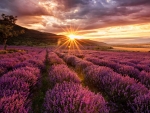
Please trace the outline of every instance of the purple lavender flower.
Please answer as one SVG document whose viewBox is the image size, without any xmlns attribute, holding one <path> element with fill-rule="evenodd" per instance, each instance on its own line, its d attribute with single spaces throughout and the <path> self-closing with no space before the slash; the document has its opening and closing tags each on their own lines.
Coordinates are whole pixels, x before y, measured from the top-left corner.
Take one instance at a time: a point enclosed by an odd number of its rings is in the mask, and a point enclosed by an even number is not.
<svg viewBox="0 0 150 113">
<path fill-rule="evenodd" d="M 129 75 L 129 76 L 134 78 L 138 78 L 138 76 L 140 72 L 140 71 L 135 68 L 131 66 L 122 65 L 121 68 L 119 68 L 118 72 L 123 75 Z"/>
<path fill-rule="evenodd" d="M 141 95 L 139 96 L 134 99 L 134 103 L 133 103 L 129 106 L 132 106 L 132 109 L 134 113 L 150 113 L 150 93 L 143 95 Z"/>
<path fill-rule="evenodd" d="M 139 81 L 143 84 L 150 90 L 150 71 L 149 73 L 144 71 L 142 71 L 139 75 Z"/>
<path fill-rule="evenodd" d="M 108 113 L 109 111 L 106 105 L 107 104 L 104 99 L 100 94 L 95 94 L 91 92 L 87 89 L 82 87 L 81 85 L 76 83 L 71 83 L 65 82 L 61 84 L 57 84 L 52 90 L 49 90 L 47 91 L 44 103 L 45 113 Z"/>
<path fill-rule="evenodd" d="M 64 81 L 69 81 L 67 82 L 71 81 L 69 82 L 73 81 L 72 82 L 80 83 L 80 80 L 75 72 L 71 71 L 67 66 L 63 64 L 58 64 L 60 65 L 54 65 L 50 68 L 49 72 L 49 76 L 50 82 L 52 85 L 52 86 L 56 84 L 56 83 L 60 83 Z"/>
<path fill-rule="evenodd" d="M 145 64 L 139 64 L 135 67 L 141 71 L 144 70 L 142 71 L 150 72 L 150 66 L 149 66 Z"/>
<path fill-rule="evenodd" d="M 20 94 L 14 94 L 8 97 L 5 97 L 4 95 L 4 97 L 0 99 L 0 111 L 3 113 L 28 113 L 29 106 L 27 106 L 27 102 L 28 104 L 27 100 L 26 102 L 27 98 Z"/>
<path fill-rule="evenodd" d="M 58 64 L 65 64 L 65 63 L 62 59 L 58 57 L 56 53 L 52 52 L 49 52 L 48 57 L 49 62 L 51 65 Z"/>
<path fill-rule="evenodd" d="M 7 77 L 3 76 L 2 78 L 1 76 L 0 83 L 0 98 L 4 96 L 9 96 L 16 93 L 20 93 L 20 94 L 25 96 L 23 97 L 27 97 L 29 93 L 29 85 L 28 84 L 24 82 L 19 79 L 18 80 L 15 76 L 13 77 Z"/>
<path fill-rule="evenodd" d="M 101 92 L 101 91 L 105 93 L 111 101 L 112 101 L 123 107 L 122 109 L 124 109 L 128 108 L 129 110 L 131 109 L 129 105 L 128 107 L 128 102 L 132 102 L 136 97 L 140 95 L 147 94 L 149 91 L 145 86 L 139 83 L 133 79 L 129 77 L 128 76 L 124 77 L 114 72 L 110 68 L 93 65 L 89 67 L 84 70 L 85 76 L 85 82 L 86 82 L 91 85 L 92 85 L 96 88 Z"/>
<path fill-rule="evenodd" d="M 37 78 L 38 77 L 34 74 L 34 70 L 33 72 L 29 71 L 26 67 L 24 68 L 20 68 L 15 70 L 11 72 L 9 72 L 6 74 L 2 76 L 10 77 L 14 77 L 14 76 L 19 79 L 20 79 L 25 82 L 29 84 L 30 86 L 34 86 L 36 84 Z"/>
<path fill-rule="evenodd" d="M 66 63 L 72 66 L 76 68 L 75 69 L 78 71 L 81 71 L 85 68 L 92 65 L 92 63 L 81 59 L 76 57 L 77 56 L 70 55 L 66 55 L 64 58 L 65 62 L 68 62 Z"/>
</svg>

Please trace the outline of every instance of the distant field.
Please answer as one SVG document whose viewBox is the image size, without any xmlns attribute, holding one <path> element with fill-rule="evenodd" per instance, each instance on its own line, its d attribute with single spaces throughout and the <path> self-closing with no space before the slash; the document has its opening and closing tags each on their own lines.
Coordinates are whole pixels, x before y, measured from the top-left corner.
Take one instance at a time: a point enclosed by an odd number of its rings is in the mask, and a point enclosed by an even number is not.
<svg viewBox="0 0 150 113">
<path fill-rule="evenodd" d="M 140 47 L 142 48 L 138 48 L 126 47 L 113 47 L 113 50 L 126 51 L 134 51 L 145 52 L 149 52 L 150 51 L 150 47 L 148 48 L 144 48 Z"/>
</svg>

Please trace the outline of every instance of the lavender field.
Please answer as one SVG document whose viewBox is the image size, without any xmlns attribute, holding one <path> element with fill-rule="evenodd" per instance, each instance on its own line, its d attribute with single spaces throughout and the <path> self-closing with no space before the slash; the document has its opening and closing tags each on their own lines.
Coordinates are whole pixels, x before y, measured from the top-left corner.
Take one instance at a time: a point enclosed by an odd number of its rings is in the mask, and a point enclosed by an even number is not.
<svg viewBox="0 0 150 113">
<path fill-rule="evenodd" d="M 0 54 L 0 113 L 150 113 L 150 53 L 148 52 L 143 53 L 139 52 L 120 52 L 104 51 L 82 50 L 80 54 L 78 52 L 72 51 L 69 52 L 64 50 L 55 51 L 55 48 L 43 48 L 33 47 L 13 46 L 14 49 L 19 49 L 24 51 L 17 52 L 4 54 Z"/>
</svg>

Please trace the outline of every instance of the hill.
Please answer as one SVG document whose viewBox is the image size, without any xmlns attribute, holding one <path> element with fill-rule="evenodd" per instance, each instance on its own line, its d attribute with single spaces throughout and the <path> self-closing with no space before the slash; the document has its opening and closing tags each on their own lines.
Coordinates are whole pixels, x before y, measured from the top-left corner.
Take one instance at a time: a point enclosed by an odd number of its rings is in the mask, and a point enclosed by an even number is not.
<svg viewBox="0 0 150 113">
<path fill-rule="evenodd" d="M 35 30 L 25 28 L 18 25 L 15 25 L 14 29 L 17 30 L 24 30 L 25 32 L 24 34 L 20 35 L 17 37 L 10 38 L 7 43 L 9 45 L 21 45 L 36 46 L 34 45 L 39 46 L 44 46 L 53 45 L 57 45 L 60 40 L 61 40 L 62 44 L 63 42 L 64 41 L 69 39 L 67 37 L 62 35 L 58 35 L 51 33 L 42 32 Z M 75 40 L 81 44 L 79 45 L 90 46 L 110 46 L 106 44 L 106 43 L 94 41 L 87 39 L 82 39 L 78 40 Z M 4 43 L 3 42 L 1 38 L 0 39 L 0 44 Z"/>
<path fill-rule="evenodd" d="M 100 42 L 87 39 L 81 39 L 77 41 L 80 43 L 82 43 L 82 45 L 91 46 L 109 46 L 109 45 L 103 42 Z"/>
<path fill-rule="evenodd" d="M 59 44 L 61 48 L 68 48 L 68 47 L 72 48 L 76 48 L 76 50 L 79 46 L 80 49 L 89 49 L 92 50 L 90 49 L 95 50 L 106 50 L 111 49 L 113 48 L 109 45 L 105 43 L 91 40 L 87 39 L 77 39 L 74 41 L 70 41 L 69 43 L 68 38 L 65 39 L 61 40 L 60 39 L 60 44 Z M 65 44 L 65 45 L 62 44 L 66 43 Z"/>
<path fill-rule="evenodd" d="M 81 39 L 83 40 L 78 40 L 79 43 L 83 45 L 84 45 L 83 49 L 91 49 L 94 50 L 92 49 L 97 50 L 106 50 L 113 49 L 111 45 L 110 47 L 110 45 L 103 42 L 100 42 L 87 39 Z"/>
<path fill-rule="evenodd" d="M 35 30 L 25 28 L 18 25 L 15 25 L 14 28 L 16 30 L 24 30 L 25 32 L 24 34 L 17 36 L 19 37 L 15 37 L 9 38 L 9 40 L 7 42 L 8 45 L 30 45 L 28 46 L 37 45 L 55 45 L 57 43 L 58 39 L 63 38 L 66 36 L 57 35 L 52 33 L 48 33 L 42 32 Z M 4 43 L 3 42 L 1 37 L 0 40 L 0 44 Z M 3 22 L 1 21 L 0 21 L 1 24 Z"/>
<path fill-rule="evenodd" d="M 7 43 L 11 45 L 30 45 L 28 46 L 38 45 L 42 46 L 47 45 L 55 45 L 57 43 L 58 39 L 66 37 L 64 36 L 58 35 L 50 33 L 41 32 L 36 30 L 29 29 L 16 25 L 14 28 L 14 29 L 19 30 L 23 29 L 25 32 L 24 34 L 17 36 L 19 37 L 14 37 L 10 39 L 9 39 Z"/>
</svg>

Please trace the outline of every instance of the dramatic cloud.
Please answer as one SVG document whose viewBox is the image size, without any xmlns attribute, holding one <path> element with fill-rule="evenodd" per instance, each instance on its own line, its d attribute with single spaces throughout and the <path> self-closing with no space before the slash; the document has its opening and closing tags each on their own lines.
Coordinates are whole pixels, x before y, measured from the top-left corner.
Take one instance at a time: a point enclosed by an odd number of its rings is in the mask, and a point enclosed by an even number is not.
<svg viewBox="0 0 150 113">
<path fill-rule="evenodd" d="M 63 30 L 64 29 L 65 29 L 69 26 L 74 26 L 74 29 L 75 28 L 79 27 L 80 33 L 80 34 L 85 35 L 85 39 L 86 38 L 88 33 L 95 33 L 96 37 L 92 35 L 94 39 L 102 36 L 98 33 L 96 32 L 102 31 L 103 33 L 104 28 L 108 28 L 118 26 L 123 26 L 132 25 L 133 27 L 138 25 L 139 26 L 144 24 L 146 25 L 150 23 L 150 1 L 148 0 L 1 0 L 0 5 L 0 12 L 2 13 L 16 15 L 18 16 L 18 24 L 26 27 L 31 28 L 37 29 L 43 31 L 49 32 L 53 32 L 59 34 L 65 34 Z M 134 32 L 134 33 L 138 34 L 139 30 L 134 30 L 138 33 Z M 125 35 L 123 37 L 128 36 L 123 34 L 121 35 Z M 108 35 L 110 34 L 106 34 L 104 35 Z M 147 34 L 148 38 L 149 34 Z"/>
</svg>

